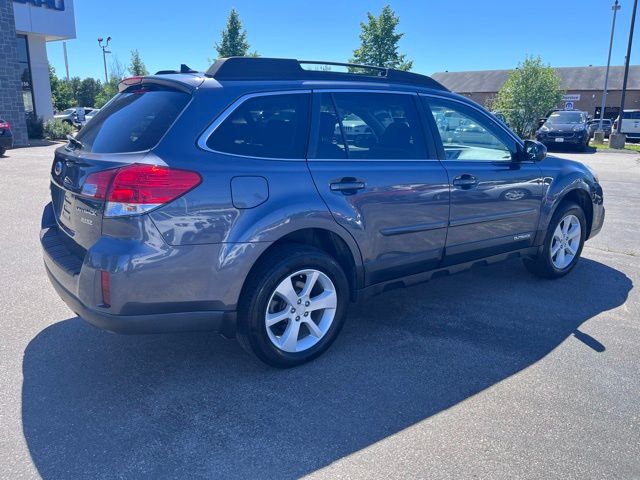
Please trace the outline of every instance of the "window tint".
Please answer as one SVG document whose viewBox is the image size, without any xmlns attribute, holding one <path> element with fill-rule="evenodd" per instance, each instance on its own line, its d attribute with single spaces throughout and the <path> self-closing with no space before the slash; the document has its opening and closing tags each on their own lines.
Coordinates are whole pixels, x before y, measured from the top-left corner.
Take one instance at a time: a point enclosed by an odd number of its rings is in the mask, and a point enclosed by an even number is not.
<svg viewBox="0 0 640 480">
<path fill-rule="evenodd" d="M 500 134 L 498 128 L 489 119 L 474 111 L 455 102 L 448 102 L 437 100 L 430 100 L 424 99 L 427 106 L 431 111 L 441 138 L 447 160 L 510 161 L 516 149 L 515 141 Z"/>
<path fill-rule="evenodd" d="M 147 150 L 155 146 L 185 107 L 191 97 L 186 93 L 154 86 L 144 86 L 131 91 L 118 94 L 96 114 L 91 123 L 87 123 L 77 135 L 77 139 L 81 141 L 85 150 L 98 153 L 116 153 L 131 152 Z"/>
<path fill-rule="evenodd" d="M 374 159 L 426 159 L 425 147 L 419 118 L 412 95 L 377 93 L 350 93 L 330 93 L 337 108 L 338 124 L 344 134 L 344 142 L 341 138 L 340 131 L 335 129 L 332 141 L 339 148 L 345 148 L 349 158 Z M 324 97 L 328 98 L 330 94 L 324 94 L 323 103 L 329 111 L 331 105 Z M 338 156 L 329 158 L 342 158 Z"/>
<path fill-rule="evenodd" d="M 207 141 L 207 146 L 216 151 L 238 155 L 269 158 L 305 158 L 307 138 L 310 94 L 274 94 L 250 98 L 245 101 L 224 120 L 213 133 Z"/>
</svg>

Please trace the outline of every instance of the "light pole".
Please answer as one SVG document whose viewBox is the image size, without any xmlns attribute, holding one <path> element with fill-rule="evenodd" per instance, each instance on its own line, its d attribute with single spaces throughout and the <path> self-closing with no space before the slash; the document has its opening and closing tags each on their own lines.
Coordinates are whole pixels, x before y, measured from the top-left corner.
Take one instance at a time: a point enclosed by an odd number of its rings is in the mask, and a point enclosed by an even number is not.
<svg viewBox="0 0 640 480">
<path fill-rule="evenodd" d="M 632 14 L 628 43 L 627 53 L 625 61 L 625 66 L 621 99 L 620 112 L 620 121 L 618 124 L 618 132 L 621 133 L 620 131 L 622 124 L 622 120 L 624 112 L 624 107 L 629 68 L 631 51 L 633 38 L 636 14 L 638 0 L 634 0 L 634 4 Z"/>
<path fill-rule="evenodd" d="M 607 89 L 608 85 L 608 79 L 610 67 L 610 63 L 614 36 L 616 17 L 617 12 L 621 7 L 619 4 L 618 0 L 615 0 L 614 4 L 612 5 L 613 15 L 608 56 L 604 85 L 601 108 L 599 123 L 598 128 L 598 132 L 603 132 L 603 119 L 606 106 Z M 602 133 L 602 139 L 604 139 L 604 135 Z"/>
<path fill-rule="evenodd" d="M 106 54 L 110 54 L 112 52 L 108 50 L 107 49 L 107 48 L 111 40 L 111 36 L 107 36 L 106 42 L 103 46 L 103 39 L 104 38 L 100 37 L 97 39 L 100 47 L 102 49 L 103 55 L 104 72 L 105 78 L 105 83 L 108 83 L 107 65 L 106 62 Z"/>
</svg>

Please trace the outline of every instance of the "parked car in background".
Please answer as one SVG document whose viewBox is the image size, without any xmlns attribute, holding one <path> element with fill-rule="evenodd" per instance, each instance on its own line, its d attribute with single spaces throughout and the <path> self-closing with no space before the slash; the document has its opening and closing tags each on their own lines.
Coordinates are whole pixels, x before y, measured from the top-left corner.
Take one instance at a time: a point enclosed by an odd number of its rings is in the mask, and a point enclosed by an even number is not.
<svg viewBox="0 0 640 480">
<path fill-rule="evenodd" d="M 9 122 L 0 118 L 0 156 L 4 155 L 7 149 L 12 148 L 13 144 L 13 137 Z"/>
<path fill-rule="evenodd" d="M 85 121 L 83 125 L 94 117 L 100 110 L 101 109 L 94 109 L 85 114 Z"/>
<path fill-rule="evenodd" d="M 536 139 L 546 146 L 565 144 L 573 146 L 582 151 L 586 149 L 589 141 L 588 120 L 588 114 L 583 111 L 565 110 L 552 112 L 545 122 L 536 133 Z"/>
<path fill-rule="evenodd" d="M 612 127 L 614 131 L 618 131 L 625 134 L 627 139 L 636 141 L 640 140 L 640 110 L 634 109 L 627 110 L 624 110 L 623 114 L 622 125 L 618 130 L 618 125 L 620 121 L 620 114 L 615 120 Z"/>
<path fill-rule="evenodd" d="M 600 119 L 595 119 L 593 120 L 589 120 L 588 125 L 589 138 L 592 138 L 599 127 Z M 606 138 L 608 138 L 611 133 L 612 129 L 612 121 L 609 119 L 602 119 L 602 128 L 604 132 Z"/>
<path fill-rule="evenodd" d="M 94 110 L 92 108 L 82 107 L 72 107 L 74 108 L 69 108 L 58 114 L 54 115 L 54 119 L 55 118 L 75 126 L 79 128 L 86 123 L 86 115 Z"/>
<path fill-rule="evenodd" d="M 112 332 L 137 333 L 216 330 L 237 339 L 246 350 L 270 365 L 287 368 L 312 360 L 329 348 L 344 324 L 348 302 L 488 263 L 519 257 L 534 275 L 556 279 L 569 273 L 577 263 L 585 241 L 600 232 L 604 219 L 603 192 L 596 175 L 582 163 L 546 156 L 546 148 L 538 142 L 520 139 L 484 108 L 423 75 L 378 67 L 361 67 L 362 74 L 304 69 L 305 63 L 290 59 L 234 57 L 217 61 L 205 74 L 173 72 L 122 80 L 118 95 L 66 145 L 56 149 L 51 169 L 51 202 L 44 207 L 40 235 L 46 270 L 57 293 L 80 318 Z M 358 142 L 344 126 L 363 132 L 367 140 Z M 495 295 L 507 294 L 509 285 Z"/>
</svg>

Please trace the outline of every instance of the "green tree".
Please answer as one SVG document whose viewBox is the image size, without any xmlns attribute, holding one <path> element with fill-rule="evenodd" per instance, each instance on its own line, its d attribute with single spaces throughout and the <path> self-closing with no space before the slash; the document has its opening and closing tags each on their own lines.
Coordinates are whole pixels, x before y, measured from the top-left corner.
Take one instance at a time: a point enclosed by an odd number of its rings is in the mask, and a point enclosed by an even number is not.
<svg viewBox="0 0 640 480">
<path fill-rule="evenodd" d="M 101 108 L 113 97 L 118 93 L 118 85 L 126 73 L 125 67 L 119 62 L 118 58 L 115 55 L 110 67 L 109 81 L 104 84 L 99 94 L 97 94 L 94 106 L 97 108 Z"/>
<path fill-rule="evenodd" d="M 532 134 L 537 126 L 537 120 L 545 115 L 547 111 L 558 106 L 562 99 L 562 91 L 560 85 L 560 78 L 554 69 L 549 65 L 545 65 L 540 57 L 531 57 L 527 56 L 524 61 L 520 62 L 515 70 L 511 71 L 507 79 L 499 91 L 497 96 L 491 105 L 492 109 L 503 113 L 512 129 L 523 138 Z"/>
<path fill-rule="evenodd" d="M 52 65 L 49 65 L 49 76 L 51 88 L 52 102 L 54 110 L 58 112 L 74 106 L 75 98 L 70 81 L 59 79 L 56 74 L 55 69 Z"/>
<path fill-rule="evenodd" d="M 121 80 L 122 79 L 112 73 L 109 78 L 109 82 L 105 83 L 102 87 L 101 91 L 97 94 L 95 98 L 94 107 L 98 108 L 102 108 L 110 99 L 118 93 L 118 85 Z"/>
<path fill-rule="evenodd" d="M 349 61 L 356 63 L 398 69 L 407 71 L 411 69 L 413 62 L 406 59 L 406 55 L 398 53 L 398 43 L 405 33 L 397 33 L 396 29 L 399 23 L 399 18 L 387 4 L 377 18 L 371 12 L 367 13 L 368 21 L 360 24 L 361 28 L 360 39 L 361 43 L 359 47 L 353 51 L 353 58 Z"/>
<path fill-rule="evenodd" d="M 148 75 L 148 71 L 144 63 L 141 58 L 138 49 L 131 50 L 131 62 L 128 67 L 128 70 L 131 75 L 138 76 L 143 76 Z"/>
<path fill-rule="evenodd" d="M 229 14 L 225 28 L 222 32 L 220 43 L 214 44 L 219 58 L 235 56 L 247 56 L 250 46 L 247 40 L 247 32 L 243 28 L 237 11 L 233 8 Z M 258 56 L 255 52 L 251 56 Z"/>
<path fill-rule="evenodd" d="M 97 95 L 102 91 L 102 85 L 100 81 L 90 77 L 89 77 L 82 80 L 78 88 L 77 96 L 77 100 L 78 106 L 89 107 L 94 107 Z"/>
</svg>

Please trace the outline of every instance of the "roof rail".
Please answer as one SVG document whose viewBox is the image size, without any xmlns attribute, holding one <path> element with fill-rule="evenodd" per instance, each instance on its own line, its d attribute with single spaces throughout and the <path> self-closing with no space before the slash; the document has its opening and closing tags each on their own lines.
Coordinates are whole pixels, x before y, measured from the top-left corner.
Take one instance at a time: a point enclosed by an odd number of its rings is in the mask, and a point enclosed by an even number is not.
<svg viewBox="0 0 640 480">
<path fill-rule="evenodd" d="M 259 57 L 229 57 L 217 60 L 207 71 L 206 75 L 221 81 L 254 80 L 321 80 L 390 82 L 406 84 L 448 91 L 443 85 L 427 76 L 409 72 L 383 67 L 346 63 Z M 305 69 L 302 65 L 315 65 L 329 67 L 326 69 Z M 330 71 L 331 66 L 345 67 L 349 71 L 345 72 Z"/>
</svg>

